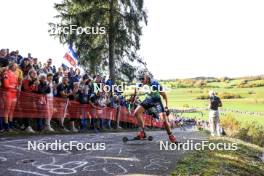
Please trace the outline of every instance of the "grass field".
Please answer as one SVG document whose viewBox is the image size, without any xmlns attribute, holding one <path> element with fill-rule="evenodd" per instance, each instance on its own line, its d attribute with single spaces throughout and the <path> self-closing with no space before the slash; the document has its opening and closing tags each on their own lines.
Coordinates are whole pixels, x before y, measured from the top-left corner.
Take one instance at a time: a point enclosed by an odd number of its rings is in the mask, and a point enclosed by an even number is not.
<svg viewBox="0 0 264 176">
<path fill-rule="evenodd" d="M 208 83 L 221 88 L 214 88 L 215 91 L 219 93 L 224 92 L 239 94 L 242 98 L 234 99 L 222 99 L 223 108 L 243 112 L 264 112 L 264 87 L 248 88 L 229 88 L 229 85 L 233 84 L 238 81 L 236 80 L 225 84 L 220 82 Z M 205 95 L 209 93 L 210 88 L 174 88 L 170 90 L 172 91 L 167 92 L 169 99 L 169 107 L 172 108 L 182 109 L 183 108 L 204 108 L 208 107 L 208 100 L 201 100 L 196 98 L 200 95 Z M 239 113 L 231 112 L 242 124 L 246 124 L 248 122 L 252 122 L 254 121 L 260 124 L 264 124 L 264 116 L 254 115 Z M 208 115 L 207 117 L 208 112 L 204 111 L 203 112 L 193 113 L 189 113 L 181 114 L 185 117 L 189 117 L 208 120 Z"/>
<path fill-rule="evenodd" d="M 222 100 L 224 107 L 224 108 L 237 109 L 242 111 L 263 112 L 264 112 L 264 90 L 263 86 L 258 88 L 240 88 L 232 89 L 220 88 L 214 89 L 217 93 L 224 92 L 229 92 L 239 94 L 243 97 L 239 99 L 226 99 Z M 190 88 L 175 88 L 168 92 L 170 107 L 178 108 L 187 107 L 185 106 L 194 107 L 199 107 L 203 108 L 208 106 L 208 100 L 201 100 L 197 99 L 198 96 L 202 94 L 208 93 L 210 89 Z M 255 92 L 253 94 L 249 93 L 251 92 Z"/>
</svg>

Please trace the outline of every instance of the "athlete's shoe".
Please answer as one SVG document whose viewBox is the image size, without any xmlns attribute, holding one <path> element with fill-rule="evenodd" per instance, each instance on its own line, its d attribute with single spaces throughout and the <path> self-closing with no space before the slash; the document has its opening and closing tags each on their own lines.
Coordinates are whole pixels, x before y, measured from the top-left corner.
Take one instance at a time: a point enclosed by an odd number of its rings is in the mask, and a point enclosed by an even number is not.
<svg viewBox="0 0 264 176">
<path fill-rule="evenodd" d="M 146 138 L 146 134 L 145 131 L 141 130 L 140 132 L 139 130 L 137 137 L 136 135 L 135 139 L 142 139 Z"/>
<path fill-rule="evenodd" d="M 169 134 L 169 139 L 171 143 L 177 143 L 176 137 L 172 134 L 170 136 Z"/>
</svg>

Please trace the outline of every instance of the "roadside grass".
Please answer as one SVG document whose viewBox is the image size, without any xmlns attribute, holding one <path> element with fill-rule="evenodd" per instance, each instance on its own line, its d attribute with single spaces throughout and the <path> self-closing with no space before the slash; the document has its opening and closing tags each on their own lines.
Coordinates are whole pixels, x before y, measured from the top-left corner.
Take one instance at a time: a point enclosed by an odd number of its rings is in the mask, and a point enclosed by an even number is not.
<svg viewBox="0 0 264 176">
<path fill-rule="evenodd" d="M 260 116 L 249 115 L 245 115 L 237 113 L 231 113 L 236 119 L 237 120 L 240 122 L 242 127 L 250 123 L 254 123 L 254 122 L 258 124 L 263 126 L 264 128 L 264 117 Z M 189 118 L 193 118 L 199 120 L 203 120 L 208 121 L 209 117 L 208 116 L 208 111 L 199 111 L 201 112 L 184 113 L 180 114 L 181 117 Z M 220 119 L 221 121 L 221 117 L 223 117 L 221 114 Z"/>
<path fill-rule="evenodd" d="M 210 138 L 210 142 L 217 144 L 218 143 L 237 143 L 238 149 L 235 151 L 229 151 L 221 150 L 223 151 L 215 150 L 209 150 L 208 148 L 202 151 L 194 151 L 188 154 L 180 161 L 176 164 L 176 168 L 172 173 L 173 176 L 223 176 L 221 175 L 230 176 L 235 176 L 233 175 L 242 176 L 264 176 L 264 164 L 259 157 L 264 149 L 258 146 L 235 139 L 223 137 L 224 138 Z"/>
</svg>

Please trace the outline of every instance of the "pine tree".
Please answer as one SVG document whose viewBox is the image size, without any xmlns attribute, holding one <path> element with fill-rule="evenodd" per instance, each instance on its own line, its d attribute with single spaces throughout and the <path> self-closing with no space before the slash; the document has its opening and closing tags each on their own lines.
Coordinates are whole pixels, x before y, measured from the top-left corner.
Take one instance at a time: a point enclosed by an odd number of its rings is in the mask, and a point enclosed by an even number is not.
<svg viewBox="0 0 264 176">
<path fill-rule="evenodd" d="M 50 23 L 51 26 L 57 25 L 63 27 L 73 24 L 82 27 L 94 27 L 94 35 L 84 33 L 78 35 L 76 31 L 70 34 L 60 33 L 51 33 L 51 35 L 59 38 L 61 43 L 65 44 L 67 43 L 72 45 L 76 50 L 82 65 L 87 68 L 93 73 L 100 71 L 105 71 L 107 64 L 110 77 L 114 80 L 122 78 L 124 75 L 129 80 L 133 79 L 134 71 L 136 70 L 134 62 L 145 64 L 136 52 L 140 49 L 140 37 L 142 34 L 142 26 L 147 24 L 147 18 L 146 11 L 144 8 L 144 0 L 63 0 L 63 3 L 55 4 L 54 8 L 60 13 L 57 17 L 60 21 L 58 24 Z M 97 34 L 104 28 L 105 26 L 105 34 Z"/>
</svg>

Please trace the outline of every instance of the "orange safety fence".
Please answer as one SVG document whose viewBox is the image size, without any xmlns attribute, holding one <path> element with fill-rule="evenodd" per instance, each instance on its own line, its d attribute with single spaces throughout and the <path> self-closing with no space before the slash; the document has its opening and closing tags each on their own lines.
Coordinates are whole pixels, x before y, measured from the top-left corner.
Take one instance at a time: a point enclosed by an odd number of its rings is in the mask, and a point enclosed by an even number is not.
<svg viewBox="0 0 264 176">
<path fill-rule="evenodd" d="M 30 92 L 17 91 L 7 91 L 0 88 L 0 117 L 10 116 L 11 114 L 15 118 L 83 118 L 83 114 L 86 114 L 85 117 L 89 118 L 108 119 L 114 121 L 118 119 L 122 122 L 127 122 L 133 124 L 137 124 L 137 120 L 134 116 L 133 112 L 129 112 L 126 107 L 122 107 L 118 109 L 107 107 L 99 108 L 101 107 L 93 107 L 89 104 L 82 104 L 77 101 L 71 100 L 67 98 L 50 97 L 43 95 Z M 143 116 L 146 126 L 156 127 L 161 128 L 163 127 L 163 122 L 153 118 L 152 116 L 144 114 Z"/>
</svg>

